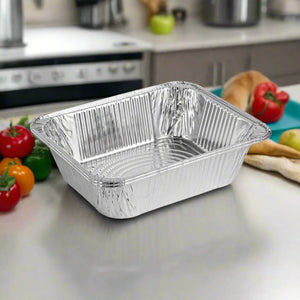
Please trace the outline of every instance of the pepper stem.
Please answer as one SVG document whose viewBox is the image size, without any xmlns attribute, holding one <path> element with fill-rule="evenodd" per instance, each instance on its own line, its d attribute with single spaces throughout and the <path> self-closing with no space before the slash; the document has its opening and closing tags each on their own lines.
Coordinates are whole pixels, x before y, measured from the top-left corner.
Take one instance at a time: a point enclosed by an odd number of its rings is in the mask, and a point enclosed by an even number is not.
<svg viewBox="0 0 300 300">
<path fill-rule="evenodd" d="M 254 114 L 256 116 L 262 116 L 266 110 L 268 106 L 268 103 L 265 103 L 265 105 L 263 109 L 260 113 Z"/>
<path fill-rule="evenodd" d="M 264 98 L 275 102 L 276 103 L 281 106 L 283 103 L 280 102 L 277 98 L 275 94 L 271 91 L 267 91 L 264 96 Z"/>
<path fill-rule="evenodd" d="M 269 91 L 267 91 L 264 96 L 265 99 L 266 97 L 266 99 L 274 101 L 277 100 L 276 97 L 273 92 Z"/>
</svg>

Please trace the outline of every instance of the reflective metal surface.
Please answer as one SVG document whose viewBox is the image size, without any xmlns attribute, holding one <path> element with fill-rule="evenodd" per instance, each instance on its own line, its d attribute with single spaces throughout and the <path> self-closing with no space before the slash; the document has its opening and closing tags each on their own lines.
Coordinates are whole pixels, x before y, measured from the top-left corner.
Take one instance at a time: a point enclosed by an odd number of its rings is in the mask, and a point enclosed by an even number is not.
<svg viewBox="0 0 300 300">
<path fill-rule="evenodd" d="M 90 4 L 88 0 L 86 4 L 85 5 L 84 1 L 77 1 L 81 3 L 83 3 L 78 7 L 79 13 L 79 22 L 80 26 L 90 28 L 101 28 L 105 26 L 107 22 L 108 14 L 108 2 L 105 0 L 98 0 L 91 3 Z"/>
<path fill-rule="evenodd" d="M 98 0 L 94 1 L 82 0 L 74 0 L 77 4 L 79 12 L 79 22 L 80 26 L 90 28 L 101 28 L 105 26 L 118 26 L 125 25 L 126 21 L 124 16 L 123 5 L 123 0 Z"/>
<path fill-rule="evenodd" d="M 12 47 L 23 46 L 23 19 L 22 0 L 1 0 L 0 3 L 0 47 Z"/>
<path fill-rule="evenodd" d="M 261 11 L 261 0 L 203 0 L 203 6 L 202 13 L 203 19 L 206 24 L 217 26 L 244 26 L 253 25 L 257 24 L 260 19 Z"/>
<path fill-rule="evenodd" d="M 31 126 L 34 133 L 51 148 L 57 164 L 65 180 L 91 203 L 100 213 L 113 218 L 129 218 L 194 196 L 230 184 L 237 174 L 250 145 L 269 137 L 271 131 L 266 125 L 196 85 L 182 82 L 172 82 L 93 102 L 83 106 L 42 116 L 34 121 Z"/>
<path fill-rule="evenodd" d="M 127 21 L 124 15 L 123 0 L 109 0 L 109 18 L 108 25 L 111 26 L 116 26 L 125 25 Z"/>
</svg>

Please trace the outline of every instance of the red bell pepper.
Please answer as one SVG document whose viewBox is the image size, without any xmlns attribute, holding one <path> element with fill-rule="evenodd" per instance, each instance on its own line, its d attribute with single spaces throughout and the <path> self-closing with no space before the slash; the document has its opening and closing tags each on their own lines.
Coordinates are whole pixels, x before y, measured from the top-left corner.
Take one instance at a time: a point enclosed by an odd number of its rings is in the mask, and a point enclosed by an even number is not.
<svg viewBox="0 0 300 300">
<path fill-rule="evenodd" d="M 269 123 L 278 121 L 282 116 L 284 112 L 285 106 L 289 100 L 289 96 L 286 92 L 282 91 L 277 91 L 277 87 L 274 83 L 270 82 L 263 82 L 258 85 L 255 90 L 254 95 L 254 100 L 252 106 L 252 114 L 257 118 L 265 123 Z"/>
<path fill-rule="evenodd" d="M 17 125 L 13 127 L 11 123 L 9 128 L 5 129 L 0 132 L 0 150 L 1 154 L 5 157 L 11 157 L 11 158 L 15 157 L 22 158 L 30 154 L 33 148 L 35 143 L 34 138 L 32 134 L 29 130 L 22 126 Z"/>
</svg>

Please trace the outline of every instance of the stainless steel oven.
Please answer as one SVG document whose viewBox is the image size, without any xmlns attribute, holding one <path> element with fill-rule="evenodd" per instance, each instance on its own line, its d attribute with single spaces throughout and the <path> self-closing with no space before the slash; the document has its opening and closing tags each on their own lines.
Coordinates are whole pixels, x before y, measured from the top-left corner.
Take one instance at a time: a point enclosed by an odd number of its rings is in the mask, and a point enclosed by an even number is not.
<svg viewBox="0 0 300 300">
<path fill-rule="evenodd" d="M 0 62 L 0 108 L 5 108 L 46 103 L 60 101 L 90 99 L 97 99 L 114 95 L 130 91 L 141 88 L 149 84 L 149 78 L 148 53 L 144 52 L 132 52 L 130 53 L 91 55 L 67 56 L 51 58 L 39 58 L 23 60 L 17 60 Z"/>
</svg>

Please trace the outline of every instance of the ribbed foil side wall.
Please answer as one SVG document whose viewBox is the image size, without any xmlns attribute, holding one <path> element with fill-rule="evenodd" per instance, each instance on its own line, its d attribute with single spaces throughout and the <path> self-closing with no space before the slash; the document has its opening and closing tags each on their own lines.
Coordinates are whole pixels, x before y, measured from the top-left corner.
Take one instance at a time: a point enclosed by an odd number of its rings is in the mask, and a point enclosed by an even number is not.
<svg viewBox="0 0 300 300">
<path fill-rule="evenodd" d="M 249 147 L 241 149 L 223 154 L 217 157 L 211 157 L 200 161 L 194 164 L 189 164 L 163 172 L 159 172 L 152 176 L 137 181 L 124 186 L 119 186 L 114 188 L 100 187 L 97 202 L 97 209 L 103 214 L 115 218 L 127 218 L 142 214 L 148 211 L 162 207 L 206 192 L 230 184 L 237 174 Z"/>
<path fill-rule="evenodd" d="M 92 205 L 96 208 L 98 190 L 96 186 L 87 178 L 83 177 L 81 173 L 75 168 L 73 167 L 67 162 L 59 155 L 56 153 L 52 151 L 53 156 L 61 174 L 63 177 L 63 179 L 79 193 Z"/>
<path fill-rule="evenodd" d="M 99 101 L 61 114 L 57 113 L 45 118 L 41 117 L 35 122 L 36 131 L 52 149 L 59 168 L 65 180 L 103 214 L 115 218 L 129 218 L 166 205 L 230 184 L 238 172 L 251 141 L 266 138 L 269 132 L 265 125 L 219 100 L 203 91 L 196 85 L 184 83 L 169 83 L 157 87 L 131 93 L 126 96 L 113 97 L 103 102 Z"/>
<path fill-rule="evenodd" d="M 78 160 L 83 162 L 95 159 L 104 155 L 127 150 L 145 144 L 153 142 L 163 137 L 182 137 L 196 144 L 201 150 L 206 152 L 232 145 L 245 140 L 252 125 L 227 109 L 189 88 L 170 87 L 128 98 L 121 101 L 96 106 L 90 109 L 59 116 L 49 120 L 45 130 L 46 136 L 54 141 L 56 145 Z"/>
<path fill-rule="evenodd" d="M 148 94 L 138 97 L 134 97 L 118 102 L 107 105 L 99 106 L 93 109 L 79 112 L 74 115 L 79 143 L 79 154 L 81 160 L 88 159 L 92 157 L 130 147 L 144 143 L 153 139 L 153 129 Z"/>
<path fill-rule="evenodd" d="M 197 143 L 199 146 L 208 151 L 214 150 L 223 147 L 228 146 L 233 144 L 233 139 L 237 137 L 241 130 L 237 125 L 237 117 L 223 108 L 216 104 L 208 100 L 206 103 L 204 108 L 202 122 L 199 128 Z"/>
<path fill-rule="evenodd" d="M 85 198 L 102 214 L 112 218 L 130 218 L 144 213 L 194 196 L 230 184 L 237 174 L 248 148 L 244 148 L 221 155 L 217 157 L 211 157 L 198 162 L 197 164 L 191 164 L 161 173 L 158 173 L 153 176 L 134 182 L 128 185 L 122 185 L 114 187 L 96 186 L 88 180 L 83 178 L 80 173 L 54 153 L 55 159 L 65 181 L 67 182 Z"/>
</svg>

